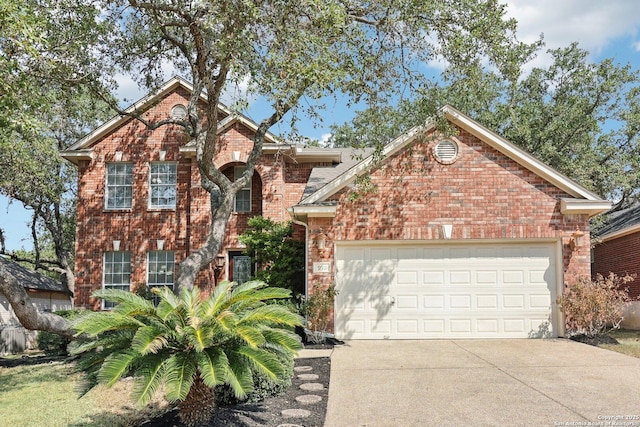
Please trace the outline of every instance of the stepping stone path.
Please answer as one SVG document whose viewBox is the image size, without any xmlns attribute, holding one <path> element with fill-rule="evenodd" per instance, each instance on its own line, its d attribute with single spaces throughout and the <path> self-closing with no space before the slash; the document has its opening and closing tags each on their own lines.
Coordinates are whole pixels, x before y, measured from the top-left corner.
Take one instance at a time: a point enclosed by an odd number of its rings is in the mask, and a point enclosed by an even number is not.
<svg viewBox="0 0 640 427">
<path fill-rule="evenodd" d="M 301 384 L 299 387 L 302 391 L 320 391 L 324 389 L 323 384 L 311 382 L 319 379 L 319 375 L 310 373 L 313 369 L 311 366 L 299 366 L 294 367 L 294 371 L 297 375 L 297 378 L 302 381 L 310 381 Z M 286 409 L 281 411 L 281 415 L 285 418 L 299 419 L 303 419 L 310 416 L 311 412 L 305 409 Z M 302 405 L 310 405 L 322 401 L 322 397 L 314 394 L 303 394 L 295 398 L 295 400 Z M 281 424 L 277 427 L 303 427 L 297 424 Z"/>
</svg>

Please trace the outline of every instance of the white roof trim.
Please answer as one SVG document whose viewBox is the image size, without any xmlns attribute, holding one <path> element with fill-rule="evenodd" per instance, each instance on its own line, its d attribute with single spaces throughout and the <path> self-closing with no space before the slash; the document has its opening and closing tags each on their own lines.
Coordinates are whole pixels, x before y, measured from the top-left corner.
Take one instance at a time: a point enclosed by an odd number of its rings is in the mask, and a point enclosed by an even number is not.
<svg viewBox="0 0 640 427">
<path fill-rule="evenodd" d="M 599 239 L 601 242 L 605 242 L 619 238 L 633 233 L 640 232 L 640 224 L 636 224 L 631 226 L 630 226 L 623 229 L 600 236 Z"/>
<path fill-rule="evenodd" d="M 441 108 L 441 110 L 451 122 L 470 132 L 487 144 L 521 165 L 577 199 L 584 199 L 588 201 L 596 202 L 589 207 L 582 205 L 581 209 L 586 213 L 592 215 L 608 210 L 611 204 L 600 197 L 531 155 L 454 108 L 448 105 Z M 301 205 L 314 203 L 323 200 L 339 191 L 366 171 L 368 167 L 372 165 L 374 158 L 372 154 L 360 162 L 347 172 L 336 178 L 300 202 Z M 423 126 L 416 126 L 384 147 L 382 153 L 383 159 L 392 155 L 414 140 L 422 132 L 426 132 L 434 127 L 433 122 L 428 122 Z M 580 213 L 576 205 L 570 201 L 568 209 L 572 211 L 566 213 Z"/>
<path fill-rule="evenodd" d="M 124 115 L 117 115 L 85 136 L 60 154 L 70 160 L 74 155 L 74 151 L 86 149 L 92 146 L 95 141 L 103 137 L 134 118 Z M 124 110 L 127 113 L 132 113 L 147 106 L 154 101 L 159 98 L 181 86 L 188 92 L 193 92 L 193 86 L 183 78 L 175 76 L 164 84 L 156 91 L 147 95 L 134 103 Z M 245 116 L 241 114 L 233 112 L 223 105 L 218 103 L 219 110 L 228 115 L 219 123 L 218 134 L 219 134 L 233 124 L 238 122 L 255 132 L 259 128 L 257 124 Z M 265 136 L 265 141 L 271 143 L 282 144 L 272 133 L 268 132 Z M 209 99 L 204 91 L 200 96 L 200 99 L 205 102 Z M 183 152 L 191 152 L 189 147 L 184 147 Z"/>
<path fill-rule="evenodd" d="M 611 201 L 603 200 L 591 200 L 579 199 L 561 198 L 561 213 L 569 215 L 578 214 L 587 214 L 591 216 L 610 210 L 612 205 Z"/>
<path fill-rule="evenodd" d="M 299 205 L 311 204 L 324 199 L 334 194 L 355 180 L 355 178 L 366 171 L 374 162 L 374 155 L 372 154 L 358 163 L 353 167 L 301 201 Z M 416 138 L 421 132 L 431 127 L 432 125 L 425 127 L 421 126 L 417 126 L 408 131 L 385 146 L 382 151 L 382 157 L 385 158 L 394 154 Z"/>
<path fill-rule="evenodd" d="M 301 206 L 297 205 L 288 209 L 289 213 L 295 218 L 297 217 L 306 215 L 308 217 L 335 217 L 337 206 Z"/>
<path fill-rule="evenodd" d="M 447 105 L 441 109 L 453 123 L 469 131 L 486 143 L 539 176 L 545 179 L 576 198 L 584 198 L 590 200 L 602 200 L 599 196 L 583 187 L 574 181 L 534 157 L 528 153 L 454 108 Z"/>
</svg>

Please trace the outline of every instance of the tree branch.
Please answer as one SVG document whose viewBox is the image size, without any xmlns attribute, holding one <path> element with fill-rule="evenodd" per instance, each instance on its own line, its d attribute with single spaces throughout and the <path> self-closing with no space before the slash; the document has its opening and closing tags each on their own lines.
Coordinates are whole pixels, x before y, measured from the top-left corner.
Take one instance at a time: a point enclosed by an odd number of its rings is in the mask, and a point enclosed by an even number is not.
<svg viewBox="0 0 640 427">
<path fill-rule="evenodd" d="M 32 302 L 24 288 L 14 276 L 9 273 L 4 265 L 0 265 L 0 292 L 9 302 L 22 326 L 30 330 L 40 330 L 58 334 L 70 337 L 74 337 L 74 331 L 71 327 L 71 323 L 62 317 L 51 313 L 42 313 L 38 311 Z"/>
</svg>

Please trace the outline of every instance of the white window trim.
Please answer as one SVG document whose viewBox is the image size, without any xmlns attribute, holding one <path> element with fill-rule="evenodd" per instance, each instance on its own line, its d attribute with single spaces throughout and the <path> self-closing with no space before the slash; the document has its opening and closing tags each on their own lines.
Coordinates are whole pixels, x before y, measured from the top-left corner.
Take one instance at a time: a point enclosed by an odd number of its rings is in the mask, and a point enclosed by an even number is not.
<svg viewBox="0 0 640 427">
<path fill-rule="evenodd" d="M 234 202 L 233 211 L 237 213 L 248 213 L 252 211 L 252 178 L 250 178 L 246 186 L 240 189 L 238 193 L 242 191 L 248 191 L 249 197 L 249 210 L 237 210 L 237 193 L 235 199 L 234 197 Z M 244 174 L 245 167 L 241 166 L 234 166 L 234 182 L 243 172 Z"/>
<path fill-rule="evenodd" d="M 131 289 L 131 253 L 127 251 L 108 251 L 103 253 L 102 279 L 102 290 L 111 289 L 121 289 L 127 287 L 129 292 Z M 114 283 L 106 284 L 107 256 L 110 253 L 129 253 L 129 283 Z M 111 310 L 113 307 L 105 307 L 105 302 L 103 299 L 101 302 L 101 308 L 104 310 Z"/>
<path fill-rule="evenodd" d="M 146 274 L 147 280 L 147 285 L 150 289 L 153 287 L 161 287 L 166 286 L 174 290 L 175 282 L 175 252 L 166 250 L 158 250 L 154 251 L 147 251 L 147 270 Z M 173 281 L 170 283 L 167 282 L 163 283 L 155 283 L 151 284 L 150 280 L 150 276 L 151 256 L 152 253 L 171 253 L 173 256 L 173 270 L 171 274 Z M 157 264 L 157 258 L 156 261 Z"/>
<path fill-rule="evenodd" d="M 170 210 L 175 210 L 177 206 L 177 162 L 153 162 L 149 164 L 148 189 L 148 208 L 154 210 L 161 210 L 165 209 Z M 152 203 L 152 169 L 153 165 L 158 165 L 160 164 L 175 165 L 175 182 L 173 183 L 174 189 L 174 205 L 156 205 Z"/>
<path fill-rule="evenodd" d="M 133 166 L 134 166 L 132 162 L 110 162 L 106 163 L 104 180 L 105 178 L 104 205 L 104 210 L 115 211 L 130 210 L 133 206 Z M 109 166 L 118 164 L 127 165 L 127 164 L 131 165 L 131 182 L 131 198 L 130 205 L 126 207 L 109 207 L 109 190 L 110 186 L 109 181 Z"/>
</svg>

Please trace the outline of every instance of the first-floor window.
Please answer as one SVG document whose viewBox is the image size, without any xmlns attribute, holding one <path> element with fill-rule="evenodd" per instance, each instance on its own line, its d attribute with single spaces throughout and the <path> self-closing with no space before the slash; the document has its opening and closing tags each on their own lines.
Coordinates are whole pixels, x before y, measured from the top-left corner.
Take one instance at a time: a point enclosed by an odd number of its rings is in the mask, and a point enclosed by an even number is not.
<svg viewBox="0 0 640 427">
<path fill-rule="evenodd" d="M 166 286 L 173 290 L 174 284 L 175 260 L 174 252 L 170 251 L 150 251 L 148 254 L 148 263 L 147 284 L 149 288 Z M 158 303 L 158 298 L 154 296 L 154 302 Z"/>
<path fill-rule="evenodd" d="M 119 289 L 129 291 L 130 289 L 131 265 L 130 256 L 130 252 L 118 251 L 112 252 L 105 252 L 104 257 L 103 282 L 103 289 Z M 104 301 L 103 304 L 103 308 L 108 309 L 113 308 L 115 304 L 110 302 Z"/>
</svg>

